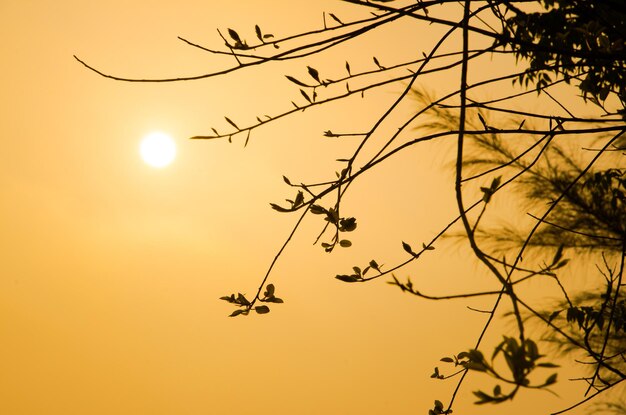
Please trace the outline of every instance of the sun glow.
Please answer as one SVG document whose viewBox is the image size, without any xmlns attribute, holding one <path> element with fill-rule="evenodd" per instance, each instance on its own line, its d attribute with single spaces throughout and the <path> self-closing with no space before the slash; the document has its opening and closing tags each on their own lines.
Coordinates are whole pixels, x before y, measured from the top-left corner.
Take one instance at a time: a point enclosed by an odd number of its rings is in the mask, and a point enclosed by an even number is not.
<svg viewBox="0 0 626 415">
<path fill-rule="evenodd" d="M 167 166 L 172 163 L 176 155 L 176 146 L 172 138 L 167 134 L 160 132 L 152 132 L 143 138 L 140 145 L 140 154 L 144 162 L 153 167 L 158 168 L 162 168 Z"/>
</svg>

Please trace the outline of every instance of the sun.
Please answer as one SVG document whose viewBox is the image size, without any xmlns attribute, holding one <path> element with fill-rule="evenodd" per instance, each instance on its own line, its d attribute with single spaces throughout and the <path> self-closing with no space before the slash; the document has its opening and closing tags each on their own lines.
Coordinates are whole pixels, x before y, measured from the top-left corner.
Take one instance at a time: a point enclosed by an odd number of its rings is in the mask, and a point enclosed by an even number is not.
<svg viewBox="0 0 626 415">
<path fill-rule="evenodd" d="M 174 140 L 167 134 L 160 132 L 152 132 L 143 138 L 140 144 L 140 155 L 144 162 L 153 167 L 158 168 L 162 168 L 167 166 L 172 163 L 176 155 L 176 146 Z"/>
</svg>

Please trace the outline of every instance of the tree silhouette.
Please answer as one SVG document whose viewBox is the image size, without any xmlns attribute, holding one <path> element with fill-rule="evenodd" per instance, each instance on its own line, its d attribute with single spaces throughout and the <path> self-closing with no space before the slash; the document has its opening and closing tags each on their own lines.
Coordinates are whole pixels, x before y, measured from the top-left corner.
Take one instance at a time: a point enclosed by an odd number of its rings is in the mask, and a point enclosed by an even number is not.
<svg viewBox="0 0 626 415">
<path fill-rule="evenodd" d="M 196 76 L 154 79 L 134 79 L 110 75 L 76 57 L 81 64 L 105 77 L 128 82 L 173 82 L 206 79 L 273 62 L 308 59 L 300 75 L 285 74 L 298 96 L 283 113 L 260 116 L 248 125 L 225 115 L 226 130 L 213 129 L 192 139 L 224 139 L 248 143 L 257 129 L 308 109 L 353 96 L 365 96 L 371 90 L 393 84 L 403 85 L 397 97 L 365 131 L 324 131 L 324 136 L 337 139 L 349 136 L 361 138 L 350 157 L 341 160 L 334 180 L 301 184 L 282 177 L 291 192 L 286 204 L 270 204 L 278 213 L 299 213 L 298 220 L 271 263 L 252 299 L 240 293 L 220 297 L 236 307 L 231 316 L 269 313 L 269 303 L 282 303 L 271 280 L 272 270 L 308 214 L 322 218 L 317 242 L 327 252 L 352 246 L 348 235 L 357 229 L 357 219 L 343 211 L 342 203 L 353 183 L 382 163 L 388 163 L 398 154 L 427 142 L 455 140 L 455 196 L 458 213 L 442 230 L 416 248 L 405 242 L 399 243 L 406 255 L 405 261 L 383 267 L 373 259 L 335 277 L 347 283 L 362 283 L 383 277 L 406 293 L 430 300 L 491 296 L 495 299 L 487 321 L 474 344 L 455 355 L 442 357 L 447 369 L 434 368 L 432 379 L 458 379 L 447 403 L 436 400 L 429 414 L 451 413 L 457 393 L 469 371 L 481 372 L 495 379 L 493 391 L 474 391 L 478 404 L 510 401 L 523 388 L 547 389 L 557 381 L 556 365 L 549 361 L 553 350 L 527 335 L 527 324 L 536 319 L 544 326 L 544 339 L 582 357 L 589 368 L 587 395 L 558 413 L 567 411 L 626 381 L 626 304 L 622 288 L 626 247 L 626 173 L 624 169 L 626 96 L 626 8 L 620 0 L 597 2 L 570 0 L 516 1 L 496 0 L 482 1 L 420 0 L 409 2 L 386 0 L 344 0 L 371 14 L 351 22 L 332 13 L 324 13 L 319 29 L 282 37 L 265 32 L 256 24 L 249 39 L 235 29 L 217 30 L 226 48 L 213 49 L 180 37 L 184 43 L 213 55 L 230 55 L 234 63 L 229 68 Z M 494 278 L 494 290 L 439 296 L 422 293 L 408 278 L 395 276 L 434 247 L 435 241 L 460 230 L 473 253 Z M 348 42 L 354 42 L 373 30 L 393 25 L 402 20 L 414 21 L 420 28 L 436 26 L 445 30 L 426 51 L 404 62 L 383 62 L 374 55 L 369 69 L 356 71 L 348 61 L 337 64 L 335 73 L 325 74 L 308 62 L 325 51 Z M 582 251 L 597 265 L 601 282 L 593 293 L 566 288 L 561 276 L 568 262 L 566 254 Z M 492 200 L 505 197 L 524 198 L 533 222 L 528 228 L 493 223 Z M 506 337 L 486 356 L 481 345 L 498 310 L 507 307 L 515 322 L 515 334 Z M 527 300 L 526 282 L 539 279 L 560 289 L 562 299 L 552 307 L 539 310 Z M 457 77 L 457 86 L 436 99 L 419 85 L 423 76 L 448 73 Z M 577 89 L 591 116 L 576 116 L 567 99 L 555 97 L 566 83 Z M 473 67 L 486 57 L 507 62 L 496 75 L 471 76 Z M 419 106 L 390 132 L 384 126 L 403 103 L 411 100 Z M 533 95 L 551 100 L 557 110 L 522 110 Z M 548 369 L 541 382 L 529 380 L 536 369 Z M 410 38 L 405 35 L 391 41 L 402 46 Z M 481 189 L 473 200 L 472 185 Z M 606 408 L 614 410 L 620 405 L 608 403 Z M 499 96 L 487 100 L 488 91 Z"/>
</svg>

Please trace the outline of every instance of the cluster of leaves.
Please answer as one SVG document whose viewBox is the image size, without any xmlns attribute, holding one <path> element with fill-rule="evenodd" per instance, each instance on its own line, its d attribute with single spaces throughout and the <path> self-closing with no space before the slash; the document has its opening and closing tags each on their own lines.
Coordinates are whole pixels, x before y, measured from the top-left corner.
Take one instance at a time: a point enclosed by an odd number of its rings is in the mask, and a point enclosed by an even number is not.
<svg viewBox="0 0 626 415">
<path fill-rule="evenodd" d="M 444 357 L 440 359 L 443 363 L 453 363 L 455 367 L 460 366 L 465 370 L 469 370 L 486 373 L 505 384 L 512 386 L 510 392 L 504 392 L 499 384 L 495 386 L 491 394 L 480 390 L 473 392 L 478 399 L 476 404 L 499 403 L 513 398 L 520 388 L 545 388 L 555 383 L 557 379 L 557 373 L 552 373 L 542 384 L 531 385 L 529 376 L 535 368 L 557 368 L 555 364 L 547 362 L 538 362 L 544 355 L 540 354 L 536 343 L 530 339 L 519 341 L 515 338 L 504 336 L 503 340 L 495 349 L 489 362 L 479 350 L 470 350 L 451 357 Z M 509 374 L 503 375 L 495 369 L 494 361 L 498 356 L 502 356 L 506 364 Z M 445 379 L 436 367 L 430 378 Z"/>
<path fill-rule="evenodd" d="M 255 306 L 254 304 L 256 300 L 250 302 L 241 292 L 236 295 L 234 294 L 227 296 L 220 297 L 220 299 L 240 307 L 231 313 L 229 317 L 234 317 L 240 315 L 248 315 L 252 309 L 258 314 L 266 314 L 270 312 L 270 308 L 266 305 L 261 305 Z M 258 301 L 268 303 L 284 303 L 282 299 L 275 296 L 275 288 L 273 284 L 268 284 L 264 293 L 263 296 L 258 298 Z"/>
<path fill-rule="evenodd" d="M 232 49 L 246 50 L 251 48 L 246 41 L 240 36 L 238 32 L 233 29 L 229 28 L 228 33 L 230 37 L 234 43 L 229 42 L 225 38 L 226 46 Z M 259 26 L 260 25 L 255 25 L 255 32 L 258 39 L 262 45 L 266 43 L 269 39 L 275 38 L 273 34 L 264 34 Z M 274 44 L 277 49 L 278 45 Z"/>
<path fill-rule="evenodd" d="M 356 266 L 353 267 L 353 273 L 348 275 L 349 274 L 338 274 L 335 278 L 341 281 L 350 283 L 355 282 L 362 282 L 367 281 L 366 275 L 370 269 L 376 271 L 380 274 L 382 273 L 381 268 L 382 266 L 378 264 L 375 260 L 370 260 L 369 265 L 362 269 L 360 267 Z"/>
<path fill-rule="evenodd" d="M 585 338 L 588 338 L 595 333 L 596 334 L 602 335 L 608 321 L 615 336 L 622 336 L 626 335 L 626 300 L 622 298 L 615 298 L 612 292 L 614 288 L 612 284 L 607 284 L 607 291 L 599 296 L 600 304 L 587 305 L 571 304 L 566 310 L 566 321 L 584 333 Z M 549 320 L 551 321 L 559 315 L 563 310 L 557 310 L 550 315 Z"/>
<path fill-rule="evenodd" d="M 453 412 L 452 409 L 450 409 L 444 410 L 444 406 L 442 402 L 439 400 L 434 400 L 434 405 L 432 409 L 429 409 L 428 414 L 431 415 L 444 415 L 449 414 Z"/>
<path fill-rule="evenodd" d="M 275 203 L 270 203 L 270 206 L 275 210 L 279 212 L 289 212 L 294 211 L 303 206 L 304 206 L 304 194 L 302 191 L 298 191 L 294 199 L 285 199 L 291 205 L 286 208 L 279 205 Z M 289 184 L 291 184 L 285 176 L 284 180 Z"/>
<path fill-rule="evenodd" d="M 336 231 L 330 242 L 324 242 L 320 244 L 326 252 L 332 252 L 336 245 L 343 247 L 350 247 L 352 244 L 351 240 L 340 238 L 339 233 L 351 232 L 355 230 L 357 226 L 356 218 L 352 217 L 341 217 L 338 212 L 338 209 L 332 207 L 327 209 L 317 204 L 313 204 L 310 209 L 311 213 L 318 215 L 324 215 L 324 220 L 329 224 L 333 225 Z"/>
<path fill-rule="evenodd" d="M 533 83 L 539 90 L 550 82 L 549 72 L 564 77 L 568 81 L 573 78 L 581 80 L 579 86 L 585 96 L 589 96 L 598 101 L 604 101 L 610 93 L 616 93 L 626 105 L 626 7 L 622 0 L 605 0 L 600 2 L 580 0 L 542 0 L 545 11 L 527 13 L 512 6 L 515 12 L 513 16 L 506 19 L 505 33 L 511 37 L 514 50 L 518 56 L 529 59 L 529 67 L 520 80 Z"/>
</svg>

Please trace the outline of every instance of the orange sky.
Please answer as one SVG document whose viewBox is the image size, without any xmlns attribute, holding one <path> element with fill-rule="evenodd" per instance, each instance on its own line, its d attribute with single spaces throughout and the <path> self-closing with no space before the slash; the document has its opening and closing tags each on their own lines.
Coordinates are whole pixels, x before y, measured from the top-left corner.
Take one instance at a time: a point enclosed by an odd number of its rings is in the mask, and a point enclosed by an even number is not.
<svg viewBox="0 0 626 415">
<path fill-rule="evenodd" d="M 85 69 L 71 57 L 75 54 L 109 73 L 141 77 L 173 76 L 202 73 L 227 64 L 176 40 L 178 35 L 218 48 L 222 43 L 214 29 L 232 27 L 252 35 L 254 23 L 279 36 L 320 25 L 322 10 L 350 19 L 356 8 L 334 1 L 155 2 L 110 0 L 106 2 L 2 0 L 0 4 L 1 82 L 0 221 L 0 415 L 211 414 L 219 413 L 368 415 L 426 413 L 435 398 L 447 402 L 454 384 L 430 380 L 429 376 L 440 357 L 471 348 L 484 319 L 464 306 L 489 307 L 490 300 L 435 304 L 412 298 L 379 281 L 366 285 L 347 285 L 332 278 L 372 259 L 391 264 L 403 258 L 402 240 L 418 245 L 434 236 L 454 213 L 451 172 L 441 168 L 449 159 L 449 148 L 429 146 L 405 154 L 355 186 L 346 206 L 359 221 L 352 248 L 328 255 L 311 244 L 319 229 L 319 220 L 308 221 L 278 264 L 272 279 L 285 304 L 273 307 L 269 316 L 228 319 L 231 307 L 217 298 L 235 291 L 252 294 L 297 217 L 272 212 L 268 204 L 293 196 L 282 180 L 283 173 L 296 181 L 330 178 L 337 166 L 333 159 L 348 156 L 356 141 L 337 142 L 322 137 L 323 130 L 345 130 L 366 125 L 399 93 L 400 85 L 370 94 L 370 98 L 308 111 L 258 131 L 244 150 L 242 142 L 188 141 L 189 136 L 210 133 L 210 127 L 228 128 L 222 117 L 243 120 L 288 108 L 299 93 L 282 75 L 304 73 L 305 62 L 245 71 L 223 78 L 179 84 L 127 84 L 104 79 Z M 488 278 L 462 245 L 442 246 L 407 271 L 427 292 L 442 293 L 450 287 L 469 287 Z M 178 143 L 178 157 L 170 167 L 156 171 L 142 163 L 136 150 L 141 137 L 154 129 L 170 133 Z M 403 55 L 407 25 L 354 45 L 353 68 L 371 66 L 371 52 L 379 47 L 381 60 Z M 560 409 L 562 402 L 546 393 L 524 392 L 538 410 Z M 342 70 L 347 48 L 319 59 L 318 68 Z M 523 401 L 479 410 L 487 414 L 524 412 Z M 471 381 L 461 394 L 455 414 L 472 407 Z"/>
</svg>

